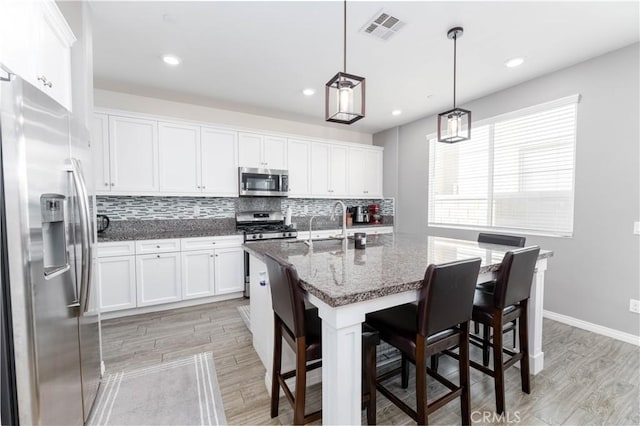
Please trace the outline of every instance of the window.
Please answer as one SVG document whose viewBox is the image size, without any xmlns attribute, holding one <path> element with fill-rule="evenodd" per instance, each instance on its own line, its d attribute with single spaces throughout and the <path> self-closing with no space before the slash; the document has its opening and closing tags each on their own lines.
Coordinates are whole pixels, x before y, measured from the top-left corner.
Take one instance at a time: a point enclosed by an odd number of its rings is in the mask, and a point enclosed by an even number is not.
<svg viewBox="0 0 640 426">
<path fill-rule="evenodd" d="M 455 144 L 436 143 L 435 135 L 428 136 L 430 146 L 428 222 L 430 226 L 441 226 L 496 230 L 525 233 L 539 233 L 563 236 L 570 236 L 573 231 L 574 177 L 577 105 L 579 94 L 566 98 L 474 123 L 471 140 Z"/>
</svg>

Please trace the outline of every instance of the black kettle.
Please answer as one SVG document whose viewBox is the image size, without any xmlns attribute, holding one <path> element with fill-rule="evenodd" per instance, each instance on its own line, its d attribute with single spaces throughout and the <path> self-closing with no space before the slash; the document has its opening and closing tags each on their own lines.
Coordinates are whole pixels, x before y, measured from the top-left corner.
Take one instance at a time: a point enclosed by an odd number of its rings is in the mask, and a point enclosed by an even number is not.
<svg viewBox="0 0 640 426">
<path fill-rule="evenodd" d="M 98 234 L 103 232 L 109 227 L 110 221 L 107 215 L 97 215 L 96 218 L 97 230 Z"/>
</svg>

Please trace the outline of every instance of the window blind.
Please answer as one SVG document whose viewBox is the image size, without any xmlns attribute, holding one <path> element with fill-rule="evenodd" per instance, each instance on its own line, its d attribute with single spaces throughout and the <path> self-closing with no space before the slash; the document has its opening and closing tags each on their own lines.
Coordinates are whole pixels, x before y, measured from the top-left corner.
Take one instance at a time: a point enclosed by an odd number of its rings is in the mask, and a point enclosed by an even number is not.
<svg viewBox="0 0 640 426">
<path fill-rule="evenodd" d="M 497 117 L 474 124 L 471 140 L 455 144 L 436 143 L 435 135 L 430 135 L 429 200 L 428 221 L 430 226 L 447 226 L 502 230 L 523 233 L 531 232 L 567 236 L 572 234 L 573 226 L 574 174 L 577 108 L 578 95 Z"/>
</svg>

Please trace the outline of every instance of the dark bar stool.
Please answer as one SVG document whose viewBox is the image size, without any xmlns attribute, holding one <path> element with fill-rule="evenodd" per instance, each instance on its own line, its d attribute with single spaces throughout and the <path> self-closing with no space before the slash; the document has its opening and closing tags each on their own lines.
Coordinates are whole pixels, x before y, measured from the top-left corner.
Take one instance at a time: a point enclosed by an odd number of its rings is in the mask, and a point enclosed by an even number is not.
<svg viewBox="0 0 640 426">
<path fill-rule="evenodd" d="M 484 365 L 471 361 L 471 366 L 493 377 L 495 382 L 496 404 L 496 410 L 498 414 L 503 413 L 505 404 L 504 387 L 504 370 L 520 360 L 522 390 L 530 394 L 528 331 L 527 311 L 533 276 L 540 249 L 534 246 L 507 252 L 501 264 L 493 294 L 483 290 L 476 290 L 475 294 L 472 320 L 483 325 L 485 331 L 482 338 L 471 335 L 471 343 L 481 347 L 483 351 L 483 360 L 487 357 L 492 347 L 494 363 L 493 371 Z M 503 330 L 504 324 L 518 320 L 519 341 L 520 347 L 518 352 L 503 348 Z M 493 341 L 491 345 L 488 331 L 489 327 L 492 331 Z M 511 357 L 503 363 L 503 357 L 505 353 Z"/>
<path fill-rule="evenodd" d="M 410 303 L 376 312 L 367 315 L 366 323 L 378 330 L 381 338 L 401 351 L 402 362 L 400 367 L 379 377 L 377 381 L 377 389 L 392 402 L 420 424 L 427 424 L 428 415 L 455 399 L 460 397 L 462 424 L 470 424 L 469 357 L 469 326 L 473 305 L 473 295 L 481 262 L 480 258 L 438 265 L 431 265 L 427 268 L 420 293 L 418 305 Z M 457 386 L 436 372 L 426 367 L 426 358 L 460 345 L 459 369 L 461 382 Z M 415 411 L 396 396 L 382 384 L 384 380 L 396 374 L 401 373 L 403 388 L 408 386 L 408 360 L 416 365 L 416 390 L 417 410 Z M 429 404 L 427 400 L 426 381 L 427 373 L 451 391 Z"/>
<path fill-rule="evenodd" d="M 525 247 L 526 237 L 499 234 L 479 233 L 477 241 L 480 243 L 487 243 L 494 244 L 511 246 L 516 247 Z"/>
<path fill-rule="evenodd" d="M 305 308 L 304 297 L 297 272 L 293 266 L 265 253 L 265 262 L 268 270 L 274 316 L 274 350 L 271 399 L 271 418 L 277 417 L 279 412 L 280 386 L 294 409 L 294 424 L 304 424 L 318 420 L 323 415 L 321 410 L 305 415 L 306 385 L 306 373 L 321 366 L 322 347 L 321 342 L 321 322 L 317 308 Z M 363 408 L 367 409 L 368 424 L 376 424 L 376 395 L 375 391 L 376 373 L 375 368 L 376 348 L 380 341 L 378 332 L 368 327 L 363 327 L 363 385 Z M 296 353 L 296 369 L 283 373 L 281 369 L 283 337 Z M 295 376 L 295 395 L 284 381 Z"/>
<path fill-rule="evenodd" d="M 526 237 L 500 234 L 479 233 L 477 241 L 480 243 L 486 243 L 510 246 L 523 248 L 525 245 Z M 478 288 L 492 293 L 494 290 L 495 280 L 476 284 Z M 515 349 L 516 341 L 516 332 L 517 326 L 515 321 L 506 326 L 503 332 L 506 333 L 513 330 L 513 346 Z M 474 333 L 479 335 L 479 327 L 478 323 L 474 323 Z M 489 361 L 488 352 L 486 358 L 483 358 L 483 365 L 488 366 Z M 483 329 L 484 335 L 488 334 L 488 328 Z"/>
</svg>

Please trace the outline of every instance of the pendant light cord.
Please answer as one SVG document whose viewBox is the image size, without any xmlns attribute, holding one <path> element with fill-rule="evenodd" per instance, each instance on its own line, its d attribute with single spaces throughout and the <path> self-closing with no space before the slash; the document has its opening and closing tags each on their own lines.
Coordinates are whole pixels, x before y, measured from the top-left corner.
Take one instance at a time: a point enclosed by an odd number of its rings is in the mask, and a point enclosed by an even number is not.
<svg viewBox="0 0 640 426">
<path fill-rule="evenodd" d="M 454 42 L 454 56 L 453 77 L 453 107 L 455 110 L 456 106 L 456 68 L 457 62 L 456 64 L 457 52 L 457 36 L 455 33 L 453 38 Z"/>
<path fill-rule="evenodd" d="M 346 69 L 347 47 L 347 0 L 344 0 L 344 31 L 343 48 L 344 55 L 343 57 L 344 67 L 344 71 L 346 74 Z"/>
</svg>

